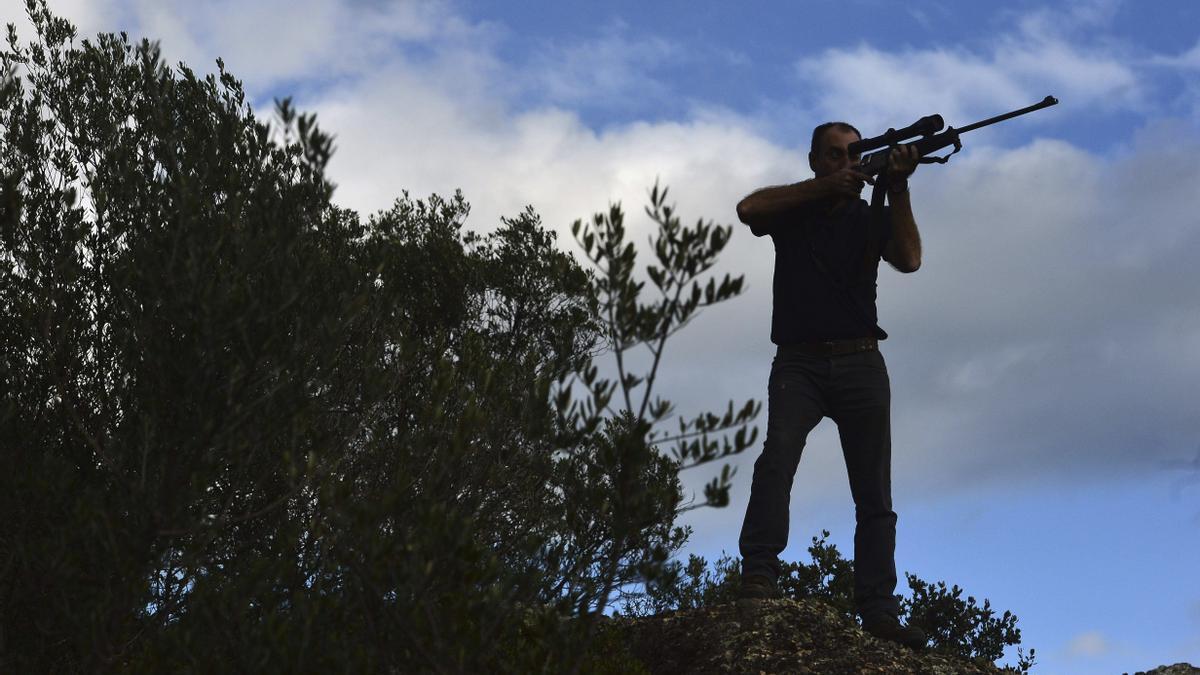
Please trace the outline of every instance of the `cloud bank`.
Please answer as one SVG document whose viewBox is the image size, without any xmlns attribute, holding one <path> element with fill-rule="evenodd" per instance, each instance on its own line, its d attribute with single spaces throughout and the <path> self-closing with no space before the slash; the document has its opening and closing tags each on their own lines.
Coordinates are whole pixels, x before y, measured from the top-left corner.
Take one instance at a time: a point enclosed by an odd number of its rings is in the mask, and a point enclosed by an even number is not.
<svg viewBox="0 0 1200 675">
<path fill-rule="evenodd" d="M 1080 39 L 1078 29 L 1111 20 L 1102 3 L 1068 15 L 1031 13 L 981 46 L 885 50 L 860 44 L 795 60 L 795 75 L 813 93 L 802 103 L 811 124 L 831 118 L 852 119 L 866 131 L 938 110 L 949 120 L 972 120 L 1058 93 L 1064 104 L 1039 115 L 1083 115 L 1089 109 L 1115 108 L 1146 116 L 1121 153 L 1100 153 L 1041 133 L 1045 121 L 1015 121 L 1010 132 L 965 137 L 967 149 L 946 166 L 923 167 L 913 179 L 914 205 L 925 243 L 925 266 L 913 276 L 882 270 L 879 285 L 881 323 L 894 337 L 883 346 L 892 371 L 897 482 L 918 494 L 983 482 L 1147 471 L 1195 446 L 1200 436 L 1194 405 L 1200 380 L 1200 242 L 1196 120 L 1157 120 L 1145 113 L 1154 103 L 1139 69 L 1192 66 L 1194 53 L 1137 61 Z M 642 245 L 651 232 L 640 210 L 655 179 L 669 186 L 686 222 L 703 216 L 736 227 L 721 270 L 747 276 L 748 293 L 698 319 L 669 349 L 660 389 L 685 413 L 764 396 L 770 357 L 772 245 L 736 223 L 734 204 L 754 188 L 808 178 L 804 150 L 773 142 L 748 115 L 708 102 L 684 118 L 589 127 L 572 105 L 666 90 L 655 68 L 682 57 L 687 47 L 669 36 L 639 37 L 610 24 L 581 46 L 547 46 L 520 64 L 504 57 L 504 46 L 519 38 L 511 27 L 471 21 L 445 2 L 402 3 L 264 0 L 253 4 L 129 1 L 54 4 L 91 31 L 123 21 L 133 33 L 161 38 L 167 56 L 206 71 L 220 55 L 262 106 L 291 83 L 301 83 L 300 108 L 315 111 L 339 148 L 330 166 L 338 202 L 367 213 L 386 207 L 405 189 L 415 196 L 462 189 L 474 208 L 468 226 L 486 232 L 531 203 L 570 251 L 569 224 L 620 200 L 630 216 L 630 239 Z M 825 426 L 813 436 L 814 443 L 836 442 Z M 737 460 L 747 481 L 752 455 Z M 840 496 L 845 488 L 829 480 L 827 490 Z"/>
</svg>

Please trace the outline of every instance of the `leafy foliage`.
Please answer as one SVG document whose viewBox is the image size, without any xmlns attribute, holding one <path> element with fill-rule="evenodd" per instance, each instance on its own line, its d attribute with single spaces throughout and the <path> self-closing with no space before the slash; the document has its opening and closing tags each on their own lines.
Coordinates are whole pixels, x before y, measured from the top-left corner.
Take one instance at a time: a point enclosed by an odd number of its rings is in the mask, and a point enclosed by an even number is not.
<svg viewBox="0 0 1200 675">
<path fill-rule="evenodd" d="M 636 419 L 647 421 L 648 440 L 655 444 L 675 443 L 671 453 L 682 470 L 740 453 L 755 444 L 758 429 L 749 425 L 761 411 L 761 404 L 749 399 L 736 410 L 731 400 L 724 415 L 705 413 L 691 419 L 678 418 L 679 432 L 653 431 L 652 426 L 667 419 L 674 408 L 669 401 L 651 396 L 668 339 L 695 319 L 702 309 L 732 299 L 742 292 L 744 278 L 725 275 L 718 285 L 716 277 L 703 278 L 728 243 L 732 229 L 701 220 L 692 228 L 684 227 L 673 206 L 666 204 L 668 189 L 653 186 L 646 212 L 659 229 L 650 242 L 658 264 L 646 266 L 645 272 L 660 296 L 648 304 L 639 301 L 646 282 L 633 279 L 638 254 L 632 243 L 625 243 L 624 213 L 617 204 L 606 213 L 597 213 L 588 226 L 576 220 L 571 229 L 587 257 L 600 271 L 592 286 L 592 295 L 597 298 L 608 345 L 616 358 L 617 380 L 598 388 L 589 381 L 584 383 L 609 400 L 619 384 L 625 410 L 636 411 Z M 704 489 L 706 501 L 683 509 L 728 505 L 733 469 L 728 464 Z M 641 375 L 630 372 L 625 353 L 642 345 L 652 357 L 649 372 Z M 644 385 L 640 400 L 635 392 Z"/>
<path fill-rule="evenodd" d="M 955 585 L 948 589 L 944 582 L 930 584 L 911 574 L 906 575 L 913 597 L 902 601 L 902 609 L 915 624 L 928 627 L 932 644 L 937 648 L 962 657 L 994 661 L 1002 658 L 1005 647 L 1020 644 L 1020 630 L 1016 627 L 1017 617 L 1007 610 L 998 618 L 986 598 L 980 607 L 970 595 L 965 602 L 961 599 L 962 589 Z M 1033 664 L 1035 650 L 1031 649 L 1028 658 L 1018 649 L 1019 671 L 1026 674 Z"/>
<path fill-rule="evenodd" d="M 11 26 L 0 67 L 0 423 L 0 470 L 8 477 L 0 509 L 0 670 L 16 672 L 138 670 L 267 670 L 603 672 L 609 667 L 588 654 L 606 643 L 596 618 L 615 594 L 655 578 L 689 533 L 673 523 L 683 508 L 678 472 L 748 448 L 757 404 L 684 422 L 674 437 L 653 430 L 669 418 L 670 402 L 650 397 L 666 340 L 705 307 L 738 295 L 741 278 L 697 288 L 730 236 L 728 227 L 683 228 L 656 186 L 649 213 L 659 226 L 654 273 L 663 300 L 642 305 L 618 206 L 583 230 L 588 257 L 600 274 L 583 270 L 529 209 L 485 237 L 462 230 L 470 209 L 462 197 L 399 200 L 367 219 L 331 203 L 334 187 L 325 174 L 333 139 L 284 99 L 271 123 L 256 120 L 238 81 L 219 62 L 216 76 L 163 65 L 156 44 L 107 33 L 75 45 L 75 29 L 37 0 L 27 0 L 37 39 L 23 46 Z M 639 344 L 652 348 L 654 367 L 642 378 L 629 375 L 620 356 Z M 727 466 L 706 490 L 707 506 L 726 504 L 731 473 Z M 609 348 L 618 357 L 619 383 L 603 380 L 592 361 Z M 626 405 L 610 404 L 618 383 Z M 678 442 L 674 458 L 656 448 Z"/>
<path fill-rule="evenodd" d="M 655 425 L 669 420 L 673 407 L 670 401 L 652 395 L 667 340 L 694 319 L 702 309 L 735 297 L 742 292 L 743 277 L 702 280 L 730 239 L 731 229 L 700 220 L 693 228 L 684 227 L 673 207 L 666 203 L 667 189 L 652 188 L 646 213 L 659 228 L 650 242 L 659 265 L 648 265 L 644 271 L 658 292 L 658 298 L 647 303 L 640 300 L 646 282 L 634 280 L 638 254 L 632 243 L 625 243 L 624 213 L 619 205 L 612 205 L 607 213 L 596 213 L 590 223 L 574 222 L 572 232 L 596 271 L 591 282 L 591 297 L 596 297 L 605 345 L 615 355 L 616 381 L 598 378 L 595 367 L 585 370 L 576 380 L 591 394 L 565 418 L 567 427 L 588 429 L 586 419 L 605 408 L 630 436 L 619 446 L 623 451 L 621 482 L 609 490 L 629 506 L 613 513 L 643 526 L 657 517 L 660 522 L 673 522 L 674 516 L 693 508 L 727 506 L 733 471 L 728 464 L 704 487 L 705 502 L 682 506 L 678 495 L 657 494 L 644 478 L 689 469 L 743 451 L 755 443 L 758 429 L 749 427 L 762 405 L 750 399 L 735 413 L 732 401 L 723 417 L 708 412 L 691 419 L 678 418 L 678 433 L 656 430 Z M 658 547 L 647 548 L 628 536 L 636 530 L 614 528 L 605 534 L 609 542 L 628 542 L 642 551 L 639 562 L 631 565 L 614 558 L 613 587 L 602 590 L 601 598 L 607 600 L 612 589 L 620 602 L 640 596 L 641 591 L 628 591 L 629 586 L 655 584 L 671 554 L 681 548 L 690 532 L 679 528 L 654 532 Z M 625 353 L 644 346 L 651 356 L 648 374 L 633 374 Z M 670 459 L 657 452 L 658 445 L 675 443 Z M 617 411 L 611 407 L 616 392 L 620 395 Z"/>
</svg>

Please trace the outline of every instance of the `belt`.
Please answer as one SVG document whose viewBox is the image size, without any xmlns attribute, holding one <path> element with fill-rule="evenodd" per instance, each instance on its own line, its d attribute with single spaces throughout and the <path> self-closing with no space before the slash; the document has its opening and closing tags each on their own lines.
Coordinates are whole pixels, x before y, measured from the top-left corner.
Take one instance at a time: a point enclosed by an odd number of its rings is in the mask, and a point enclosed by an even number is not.
<svg viewBox="0 0 1200 675">
<path fill-rule="evenodd" d="M 830 341 L 798 343 L 780 346 L 782 350 L 812 356 L 833 356 L 849 354 L 878 349 L 878 339 L 870 338 L 857 339 L 835 340 Z"/>
</svg>

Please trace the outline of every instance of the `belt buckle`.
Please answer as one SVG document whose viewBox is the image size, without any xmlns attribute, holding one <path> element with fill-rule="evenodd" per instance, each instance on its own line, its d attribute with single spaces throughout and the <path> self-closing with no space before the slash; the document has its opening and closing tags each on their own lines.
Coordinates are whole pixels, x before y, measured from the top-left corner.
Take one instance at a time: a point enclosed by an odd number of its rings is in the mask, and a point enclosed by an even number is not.
<svg viewBox="0 0 1200 675">
<path fill-rule="evenodd" d="M 836 348 L 836 341 L 826 341 L 821 344 L 824 346 L 825 350 L 828 355 L 834 355 Z"/>
</svg>

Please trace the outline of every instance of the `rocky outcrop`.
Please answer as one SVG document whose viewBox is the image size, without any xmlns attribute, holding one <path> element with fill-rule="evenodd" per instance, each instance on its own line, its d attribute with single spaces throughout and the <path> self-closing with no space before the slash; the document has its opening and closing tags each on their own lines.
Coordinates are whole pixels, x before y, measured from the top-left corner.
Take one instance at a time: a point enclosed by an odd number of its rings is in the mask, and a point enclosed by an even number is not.
<svg viewBox="0 0 1200 675">
<path fill-rule="evenodd" d="M 1150 671 L 1139 671 L 1132 675 L 1200 675 L 1200 669 L 1188 663 L 1181 663 L 1183 662 L 1167 666 L 1161 666 Z"/>
<path fill-rule="evenodd" d="M 977 663 L 932 652 L 915 652 L 899 645 L 872 637 L 831 606 L 815 599 L 745 601 L 639 618 L 616 618 L 610 624 L 622 633 L 623 641 L 652 674 L 707 673 L 775 673 L 825 675 L 861 675 L 873 672 L 882 675 L 997 675 L 1010 672 L 988 663 Z"/>
</svg>

